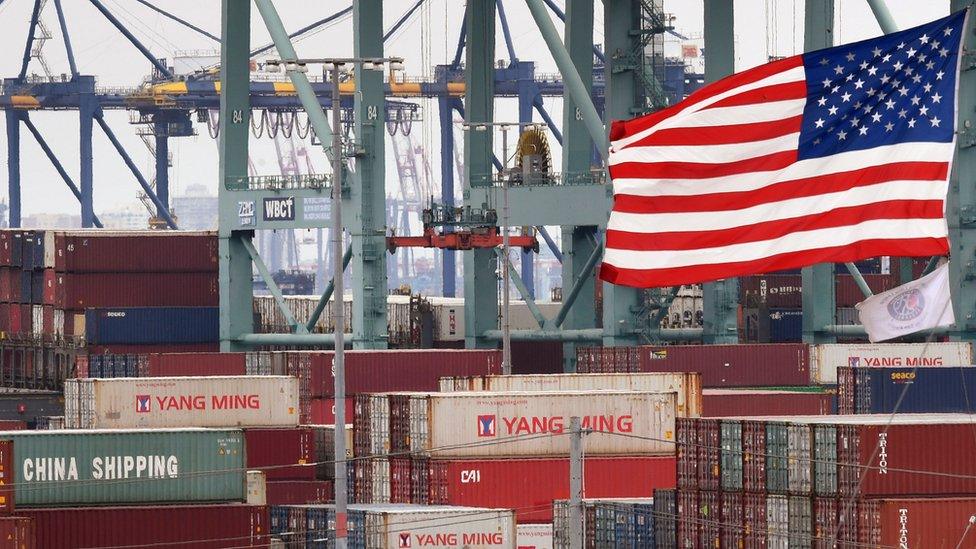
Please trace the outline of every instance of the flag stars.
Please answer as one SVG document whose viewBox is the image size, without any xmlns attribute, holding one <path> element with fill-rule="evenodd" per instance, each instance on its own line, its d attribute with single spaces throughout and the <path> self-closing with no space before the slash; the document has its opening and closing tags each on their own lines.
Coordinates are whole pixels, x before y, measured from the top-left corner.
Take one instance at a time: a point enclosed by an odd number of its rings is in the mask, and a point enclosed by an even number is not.
<svg viewBox="0 0 976 549">
<path fill-rule="evenodd" d="M 837 114 L 838 109 L 837 107 L 832 105 L 832 106 L 828 108 L 828 114 L 832 116 Z"/>
<path fill-rule="evenodd" d="M 897 49 L 904 49 L 905 45 L 906 46 L 905 42 L 902 42 L 897 45 Z"/>
<path fill-rule="evenodd" d="M 899 61 L 893 65 L 893 67 L 896 72 L 902 69 L 904 65 L 904 64 Z"/>
<path fill-rule="evenodd" d="M 944 36 L 950 36 L 953 30 L 950 26 L 943 31 Z"/>
<path fill-rule="evenodd" d="M 925 44 L 929 42 L 930 38 L 927 34 L 923 34 L 919 39 L 922 44 Z"/>
<path fill-rule="evenodd" d="M 885 63 L 889 62 L 891 58 L 891 54 L 886 54 L 882 59 L 883 63 Z"/>
<path fill-rule="evenodd" d="M 901 109 L 898 113 L 898 117 L 901 118 L 906 118 L 907 112 L 907 110 L 905 109 Z"/>
<path fill-rule="evenodd" d="M 825 122 L 822 118 L 818 118 L 814 123 L 816 128 L 821 128 L 823 127 Z"/>
<path fill-rule="evenodd" d="M 874 123 L 878 123 L 881 121 L 882 117 L 879 113 L 875 113 L 871 115 L 872 120 Z"/>
<path fill-rule="evenodd" d="M 820 66 L 824 66 L 828 64 L 828 59 L 824 57 L 819 61 Z"/>
<path fill-rule="evenodd" d="M 855 59 L 855 55 L 853 52 L 849 52 L 846 56 L 847 61 L 849 61 L 853 62 Z"/>
<path fill-rule="evenodd" d="M 821 97 L 818 101 L 818 106 L 822 107 L 826 105 L 826 101 L 827 101 L 826 97 Z"/>
<path fill-rule="evenodd" d="M 881 48 L 875 47 L 872 51 L 873 56 L 876 57 L 880 57 L 882 52 Z"/>
<path fill-rule="evenodd" d="M 862 110 L 863 110 L 865 114 L 871 113 L 874 107 L 872 105 L 868 104 L 869 105 L 865 105 Z"/>
<path fill-rule="evenodd" d="M 937 50 L 940 46 L 940 42 L 936 41 L 933 41 L 930 45 L 930 46 L 933 50 Z"/>
<path fill-rule="evenodd" d="M 862 104 L 860 101 L 858 101 L 853 104 L 853 109 L 856 110 L 861 108 Z"/>
<path fill-rule="evenodd" d="M 866 61 L 862 61 L 862 62 L 859 66 L 860 70 L 866 70 L 869 66 L 868 62 Z"/>
<path fill-rule="evenodd" d="M 877 72 L 878 69 L 876 67 L 872 66 L 869 69 L 868 67 L 868 72 L 869 76 L 875 76 Z"/>
<path fill-rule="evenodd" d="M 846 92 L 841 96 L 844 103 L 849 102 L 850 98 L 851 98 L 851 94 L 847 92 Z"/>
<path fill-rule="evenodd" d="M 860 126 L 862 127 L 858 128 L 859 135 L 864 136 L 865 136 L 868 130 L 868 127 L 866 126 Z"/>
<path fill-rule="evenodd" d="M 925 66 L 927 70 L 931 70 L 934 68 L 935 64 L 933 61 L 928 61 L 925 65 Z"/>
<path fill-rule="evenodd" d="M 864 84 L 864 81 L 860 79 L 858 79 L 858 80 L 854 82 L 855 89 L 862 89 Z"/>
<path fill-rule="evenodd" d="M 913 74 L 914 70 L 912 67 L 908 66 L 906 66 L 904 70 L 904 71 L 906 74 L 906 75 L 910 76 Z"/>
<path fill-rule="evenodd" d="M 927 83 L 923 86 L 923 90 L 927 93 L 928 93 L 931 91 L 932 85 L 931 83 Z"/>
<path fill-rule="evenodd" d="M 939 51 L 940 58 L 941 57 L 947 57 L 949 50 L 945 48 L 941 48 Z"/>
<path fill-rule="evenodd" d="M 942 98 L 941 94 L 936 93 L 931 96 L 932 103 L 940 103 Z"/>
<path fill-rule="evenodd" d="M 853 80 L 854 76 L 854 74 L 853 73 L 849 73 L 845 78 L 845 79 L 847 82 L 851 82 Z"/>
<path fill-rule="evenodd" d="M 846 132 L 842 130 L 840 131 L 838 131 L 838 139 L 841 140 L 846 140 L 847 132 Z"/>
<path fill-rule="evenodd" d="M 916 119 L 914 118 L 910 119 L 907 122 L 909 128 L 914 128 L 916 123 Z"/>
<path fill-rule="evenodd" d="M 887 74 L 884 74 L 880 79 L 880 81 L 883 85 L 888 83 L 891 79 Z"/>
<path fill-rule="evenodd" d="M 912 48 L 909 48 L 906 52 L 906 53 L 909 58 L 914 57 L 917 52 L 918 51 Z"/>
<path fill-rule="evenodd" d="M 926 61 L 927 57 L 928 56 L 923 53 L 920 53 L 917 57 L 918 62 L 921 63 Z"/>
<path fill-rule="evenodd" d="M 921 75 L 917 75 L 917 74 L 912 77 L 912 81 L 916 84 L 920 83 L 922 79 Z"/>
<path fill-rule="evenodd" d="M 836 85 L 831 88 L 831 92 L 832 94 L 837 92 L 840 88 L 840 86 Z"/>
<path fill-rule="evenodd" d="M 888 122 L 885 126 L 884 125 L 886 132 L 890 132 L 893 130 L 894 126 L 894 124 L 890 122 Z"/>
<path fill-rule="evenodd" d="M 930 121 L 932 127 L 939 127 L 939 125 L 941 121 L 938 117 L 933 117 Z"/>
<path fill-rule="evenodd" d="M 913 105 L 917 106 L 919 103 L 921 99 L 916 95 L 917 96 L 913 96 L 910 100 L 912 104 Z"/>
<path fill-rule="evenodd" d="M 943 72 L 945 71 L 938 71 L 936 74 L 936 80 L 942 80 L 943 77 L 945 73 Z"/>
<path fill-rule="evenodd" d="M 830 87 L 831 81 L 829 78 L 825 78 L 822 82 L 825 88 Z"/>
<path fill-rule="evenodd" d="M 822 141 L 821 138 L 817 138 L 813 140 L 813 144 L 815 145 L 819 145 Z"/>
<path fill-rule="evenodd" d="M 840 65 L 838 65 L 833 69 L 836 75 L 840 75 L 843 74 L 843 67 Z"/>
<path fill-rule="evenodd" d="M 889 110 L 893 110 L 895 103 L 893 100 L 889 99 L 884 103 L 888 111 Z"/>
<path fill-rule="evenodd" d="M 928 107 L 923 105 L 920 109 L 919 113 L 922 117 L 923 116 L 927 115 L 929 109 L 928 108 Z"/>
<path fill-rule="evenodd" d="M 869 88 L 866 92 L 869 97 L 873 97 L 877 92 L 873 87 L 871 88 Z"/>
<path fill-rule="evenodd" d="M 850 122 L 851 126 L 854 128 L 855 128 L 859 125 L 860 121 L 859 119 L 855 117 L 856 118 L 851 119 Z"/>
<path fill-rule="evenodd" d="M 898 89 L 898 93 L 899 92 L 901 96 L 907 96 L 908 90 L 906 87 L 902 86 L 902 87 Z"/>
</svg>

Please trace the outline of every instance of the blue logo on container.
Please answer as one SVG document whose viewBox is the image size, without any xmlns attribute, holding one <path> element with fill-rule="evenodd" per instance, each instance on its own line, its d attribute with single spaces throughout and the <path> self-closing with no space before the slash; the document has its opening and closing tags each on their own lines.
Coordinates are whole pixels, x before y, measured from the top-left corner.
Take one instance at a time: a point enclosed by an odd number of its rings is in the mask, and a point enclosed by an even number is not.
<svg viewBox="0 0 976 549">
<path fill-rule="evenodd" d="M 492 437 L 496 436 L 496 415 L 478 415 L 478 437 Z"/>
<path fill-rule="evenodd" d="M 925 304 L 925 299 L 919 289 L 910 289 L 895 296 L 887 305 L 887 309 L 891 318 L 900 321 L 908 321 L 916 319 L 924 312 Z"/>
<path fill-rule="evenodd" d="M 137 403 L 136 412 L 139 413 L 147 413 L 151 411 L 151 399 L 150 395 L 136 395 L 136 405 Z"/>
</svg>

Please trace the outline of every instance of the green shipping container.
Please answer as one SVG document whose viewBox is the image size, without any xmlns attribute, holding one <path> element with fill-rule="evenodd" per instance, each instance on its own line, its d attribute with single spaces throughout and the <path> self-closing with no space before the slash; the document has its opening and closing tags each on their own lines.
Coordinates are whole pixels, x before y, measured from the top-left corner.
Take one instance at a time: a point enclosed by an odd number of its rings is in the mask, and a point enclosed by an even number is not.
<svg viewBox="0 0 976 549">
<path fill-rule="evenodd" d="M 245 449 L 242 430 L 181 429 L 171 430 L 0 431 L 0 440 L 14 440 L 15 502 L 16 507 L 59 506 L 97 504 L 132 504 L 174 502 L 240 501 L 245 499 Z"/>
</svg>

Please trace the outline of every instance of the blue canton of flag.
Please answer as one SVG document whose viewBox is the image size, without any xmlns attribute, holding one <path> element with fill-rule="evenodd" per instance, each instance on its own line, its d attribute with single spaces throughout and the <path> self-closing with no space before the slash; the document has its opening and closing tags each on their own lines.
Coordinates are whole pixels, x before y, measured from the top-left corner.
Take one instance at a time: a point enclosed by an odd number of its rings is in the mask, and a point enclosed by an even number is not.
<svg viewBox="0 0 976 549">
<path fill-rule="evenodd" d="M 960 43 L 966 13 L 965 9 L 943 19 L 911 29 L 856 43 L 803 54 L 807 85 L 807 101 L 804 109 L 798 152 L 799 159 L 821 157 L 847 151 L 908 142 L 952 142 L 955 121 L 955 92 Z"/>
</svg>

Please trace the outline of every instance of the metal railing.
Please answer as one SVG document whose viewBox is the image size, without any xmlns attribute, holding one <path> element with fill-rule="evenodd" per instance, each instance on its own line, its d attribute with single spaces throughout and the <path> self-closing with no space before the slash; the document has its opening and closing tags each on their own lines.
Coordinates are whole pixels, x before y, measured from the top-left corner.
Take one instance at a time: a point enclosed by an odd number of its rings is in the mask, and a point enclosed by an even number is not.
<svg viewBox="0 0 976 549">
<path fill-rule="evenodd" d="M 526 176 L 519 172 L 499 173 L 493 173 L 490 178 L 493 187 L 501 187 L 507 184 L 510 188 L 521 187 L 564 186 L 587 185 L 606 185 L 606 173 L 602 170 L 598 171 L 567 173 L 558 172 L 552 173 L 533 173 Z M 476 177 L 472 179 L 484 181 L 486 176 Z"/>
<path fill-rule="evenodd" d="M 234 191 L 257 190 L 270 190 L 274 191 L 281 190 L 312 189 L 326 189 L 331 187 L 332 174 L 302 174 L 300 175 L 272 175 L 252 176 L 230 180 L 225 183 L 226 189 Z"/>
</svg>

